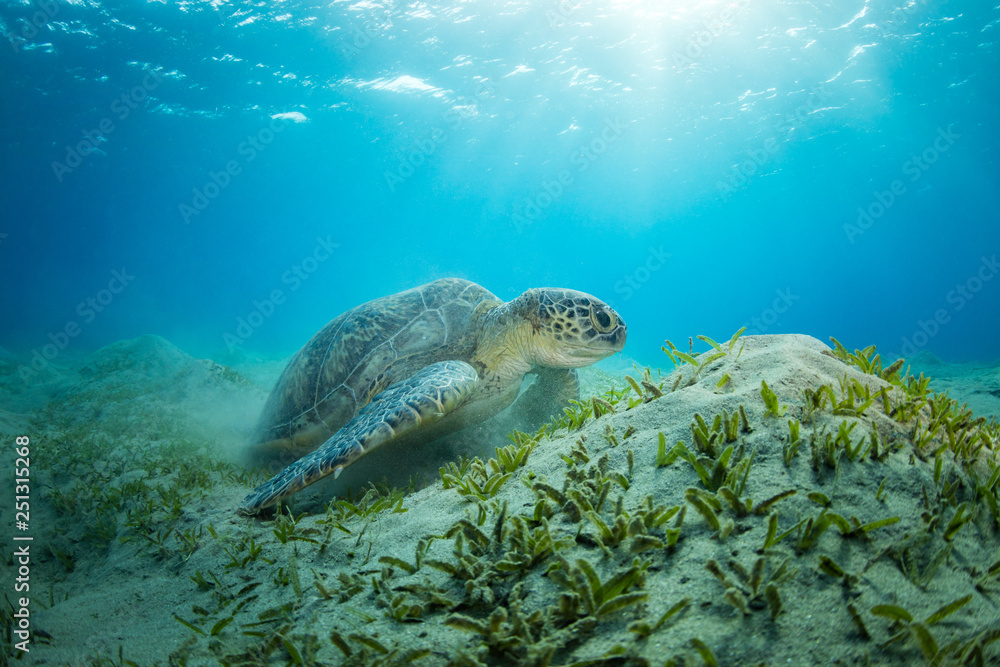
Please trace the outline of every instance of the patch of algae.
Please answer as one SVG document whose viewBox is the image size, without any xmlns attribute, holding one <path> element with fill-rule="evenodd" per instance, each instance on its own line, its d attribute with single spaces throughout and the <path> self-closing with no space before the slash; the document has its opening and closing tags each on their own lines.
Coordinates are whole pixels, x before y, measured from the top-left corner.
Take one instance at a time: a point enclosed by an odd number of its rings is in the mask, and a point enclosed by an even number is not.
<svg viewBox="0 0 1000 667">
<path fill-rule="evenodd" d="M 251 487 L 259 480 L 205 457 L 180 470 L 200 443 L 175 444 L 119 462 L 113 435 L 76 434 L 88 449 L 73 469 L 74 477 L 110 484 L 85 469 L 89 461 L 120 480 L 129 467 L 153 490 L 137 502 L 123 501 L 108 512 L 130 519 L 108 548 L 141 548 L 142 556 L 169 565 L 190 588 L 189 608 L 173 609 L 164 621 L 189 634 L 162 664 L 527 665 L 902 664 L 982 664 L 997 659 L 1000 617 L 991 600 L 1000 585 L 998 488 L 1000 428 L 931 390 L 926 378 L 901 373 L 901 364 L 883 368 L 873 348 L 850 353 L 837 342 L 832 350 L 806 337 L 756 336 L 737 342 L 738 333 L 726 348 L 699 336 L 713 348 L 701 355 L 664 349 L 677 368 L 662 379 L 643 369 L 597 397 L 575 403 L 563 416 L 532 434 L 512 434 L 512 444 L 488 460 L 461 461 L 442 468 L 441 484 L 412 493 L 373 487 L 360 498 L 332 501 L 320 515 L 295 514 L 285 507 L 271 520 L 227 520 L 224 527 L 194 516 L 193 504 L 212 499 L 212 485 Z M 151 530 L 161 524 L 192 532 L 172 543 Z M 64 490 L 50 496 L 51 505 L 69 512 Z M 89 501 L 81 491 L 88 513 L 110 500 Z"/>
</svg>

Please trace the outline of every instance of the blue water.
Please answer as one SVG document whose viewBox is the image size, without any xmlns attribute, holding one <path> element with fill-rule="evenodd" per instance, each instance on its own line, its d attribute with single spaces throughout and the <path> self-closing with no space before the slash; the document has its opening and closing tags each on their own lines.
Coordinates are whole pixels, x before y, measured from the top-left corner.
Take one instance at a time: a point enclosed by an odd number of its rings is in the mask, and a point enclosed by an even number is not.
<svg viewBox="0 0 1000 667">
<path fill-rule="evenodd" d="M 925 349 L 951 361 L 1000 359 L 998 108 L 1000 9 L 987 2 L 544 2 L 417 3 L 53 2 L 4 4 L 0 16 L 3 85 L 0 250 L 0 345 L 19 355 L 60 347 L 55 363 L 119 339 L 157 332 L 195 355 L 225 359 L 237 346 L 253 354 L 288 354 L 336 314 L 360 302 L 448 275 L 472 279 L 507 300 L 534 286 L 570 286 L 611 302 L 629 324 L 627 355 L 658 366 L 664 337 L 682 346 L 692 334 L 726 338 L 744 324 L 754 333 L 800 332 L 906 355 Z"/>
</svg>

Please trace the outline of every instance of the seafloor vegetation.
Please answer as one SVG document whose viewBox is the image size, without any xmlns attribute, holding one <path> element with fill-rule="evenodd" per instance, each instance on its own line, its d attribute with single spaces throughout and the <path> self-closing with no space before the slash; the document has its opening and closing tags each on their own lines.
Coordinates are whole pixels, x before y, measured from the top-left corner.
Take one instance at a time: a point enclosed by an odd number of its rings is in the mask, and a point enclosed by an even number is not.
<svg viewBox="0 0 1000 667">
<path fill-rule="evenodd" d="M 705 353 L 663 347 L 674 371 L 639 370 L 532 433 L 513 432 L 491 457 L 462 458 L 441 467 L 438 482 L 419 490 L 370 485 L 364 493 L 304 513 L 287 506 L 265 520 L 236 517 L 234 504 L 266 475 L 221 458 L 170 397 L 183 373 L 236 394 L 251 383 L 234 370 L 204 361 L 152 379 L 146 367 L 128 355 L 77 369 L 92 381 L 57 398 L 33 418 L 35 484 L 46 534 L 35 540 L 46 551 L 36 574 L 46 593 L 37 594 L 32 660 L 92 665 L 337 665 L 526 665 L 985 664 L 996 660 L 1000 627 L 999 427 L 906 372 L 902 360 L 885 367 L 873 348 L 851 352 L 835 341 L 831 352 L 805 337 L 764 336 L 741 339 L 738 333 L 722 345 L 704 336 Z M 84 590 L 104 588 L 111 597 L 122 584 L 114 577 L 166 580 L 184 604 L 150 601 L 169 649 L 155 657 L 135 654 L 127 626 L 99 647 L 73 646 L 88 621 L 59 611 Z M 4 627 L 13 609 L 4 601 Z"/>
</svg>

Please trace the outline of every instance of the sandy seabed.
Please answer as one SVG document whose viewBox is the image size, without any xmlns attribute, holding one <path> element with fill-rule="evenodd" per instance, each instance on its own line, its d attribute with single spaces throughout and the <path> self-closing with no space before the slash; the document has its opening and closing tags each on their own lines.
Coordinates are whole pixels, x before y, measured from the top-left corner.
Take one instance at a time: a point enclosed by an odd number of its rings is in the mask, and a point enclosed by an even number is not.
<svg viewBox="0 0 1000 667">
<path fill-rule="evenodd" d="M 583 369 L 583 405 L 546 432 L 507 438 L 502 419 L 425 448 L 384 452 L 338 486 L 322 483 L 298 495 L 281 516 L 240 517 L 234 509 L 267 473 L 245 467 L 241 451 L 281 363 L 249 362 L 225 366 L 191 357 L 162 338 L 146 336 L 108 346 L 80 361 L 27 375 L 14 357 L 0 354 L 4 470 L 14 471 L 14 437 L 31 437 L 30 591 L 4 583 L 4 656 L 13 664 L 52 665 L 549 665 L 712 665 L 997 664 L 1000 654 L 1000 553 L 997 468 L 1000 368 L 948 365 L 924 354 L 912 360 L 911 372 L 931 375 L 929 389 L 899 373 L 871 373 L 807 335 L 747 336 L 674 368 L 625 381 L 624 371 Z M 0 502 L 4 572 L 17 575 L 14 506 Z M 413 489 L 364 488 L 365 482 L 390 469 L 422 479 Z M 30 597 L 30 651 L 15 650 L 20 596 Z M 461 453 L 480 460 L 447 466 L 447 486 L 436 471 Z M 777 397 L 770 415 L 762 381 Z M 352 487 L 349 503 L 330 499 Z"/>
</svg>

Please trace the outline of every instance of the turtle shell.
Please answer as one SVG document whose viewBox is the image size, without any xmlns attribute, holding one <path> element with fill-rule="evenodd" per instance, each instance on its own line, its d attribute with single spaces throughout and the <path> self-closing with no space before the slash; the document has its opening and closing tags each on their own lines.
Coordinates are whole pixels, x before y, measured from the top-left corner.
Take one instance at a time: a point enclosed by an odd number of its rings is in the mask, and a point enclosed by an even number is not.
<svg viewBox="0 0 1000 667">
<path fill-rule="evenodd" d="M 297 455 L 313 450 L 339 430 L 378 394 L 391 384 L 405 379 L 431 363 L 451 359 L 470 362 L 478 339 L 478 321 L 483 313 L 503 302 L 484 288 L 467 280 L 448 278 L 376 299 L 346 311 L 323 327 L 293 358 L 283 372 L 265 405 L 257 426 L 254 442 L 258 450 L 289 450 Z"/>
</svg>

